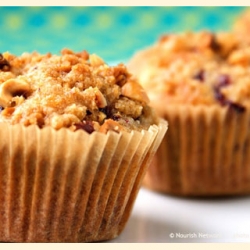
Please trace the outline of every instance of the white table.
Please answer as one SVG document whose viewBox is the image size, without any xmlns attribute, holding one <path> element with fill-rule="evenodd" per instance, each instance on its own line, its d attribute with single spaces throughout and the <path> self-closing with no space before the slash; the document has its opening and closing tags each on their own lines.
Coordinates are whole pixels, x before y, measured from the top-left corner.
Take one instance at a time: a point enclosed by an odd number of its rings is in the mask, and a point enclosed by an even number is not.
<svg viewBox="0 0 250 250">
<path fill-rule="evenodd" d="M 108 243 L 162 243 L 174 242 L 178 243 L 199 242 L 224 242 L 228 243 L 235 242 L 250 242 L 250 196 L 238 197 L 200 199 L 196 198 L 182 198 L 156 193 L 146 189 L 142 188 L 139 193 L 131 216 L 122 234 L 114 240 L 108 241 Z"/>
</svg>

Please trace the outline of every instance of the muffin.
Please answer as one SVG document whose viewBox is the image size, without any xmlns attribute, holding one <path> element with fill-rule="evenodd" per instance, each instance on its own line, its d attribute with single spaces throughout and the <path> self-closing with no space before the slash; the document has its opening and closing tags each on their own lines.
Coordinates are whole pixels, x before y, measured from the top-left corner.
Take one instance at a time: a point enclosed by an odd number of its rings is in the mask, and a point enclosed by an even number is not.
<svg viewBox="0 0 250 250">
<path fill-rule="evenodd" d="M 76 53 L 68 49 L 63 49 L 60 55 L 32 53 L 23 53 L 20 57 L 7 52 L 0 54 L 0 198 L 0 242 L 92 242 L 108 240 L 118 236 L 126 225 L 143 178 L 149 163 L 167 129 L 167 123 L 157 117 L 148 103 L 148 98 L 144 91 L 123 64 L 108 66 L 101 58 L 94 54 L 90 55 L 85 51 Z"/>
<path fill-rule="evenodd" d="M 249 33 L 250 35 L 250 8 L 248 7 L 249 8 L 245 8 L 235 19 L 232 26 L 232 30 L 235 34 L 237 36 L 242 40 L 240 41 L 248 44 L 250 43 Z"/>
<path fill-rule="evenodd" d="M 143 184 L 150 189 L 167 194 L 186 196 L 208 196 L 241 195 L 250 193 L 250 134 L 249 130 L 250 118 L 250 47 L 239 39 L 233 32 L 221 32 L 213 33 L 205 30 L 197 32 L 187 32 L 163 35 L 155 44 L 136 53 L 128 63 L 128 68 L 138 79 L 148 94 L 152 105 L 160 116 L 168 120 L 169 128 L 146 174 Z"/>
</svg>

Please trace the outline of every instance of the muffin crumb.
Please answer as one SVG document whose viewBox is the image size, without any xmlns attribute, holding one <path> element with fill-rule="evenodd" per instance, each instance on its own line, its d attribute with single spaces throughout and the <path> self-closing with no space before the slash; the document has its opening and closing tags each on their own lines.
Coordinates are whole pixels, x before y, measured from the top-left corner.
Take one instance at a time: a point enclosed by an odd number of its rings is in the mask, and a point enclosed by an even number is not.
<svg viewBox="0 0 250 250">
<path fill-rule="evenodd" d="M 85 50 L 81 52 L 76 53 L 66 48 L 61 51 L 61 55 L 53 55 L 49 53 L 43 55 L 36 52 L 30 53 L 24 53 L 20 56 L 13 55 L 8 52 L 0 54 L 0 105 L 2 108 L 0 115 L 0 122 L 7 122 L 11 124 L 22 124 L 26 126 L 35 124 L 42 128 L 46 126 L 51 126 L 57 130 L 66 127 L 73 131 L 81 129 L 89 133 L 100 130 L 106 132 L 110 129 L 115 131 L 137 129 L 135 130 L 148 129 L 150 125 L 157 123 L 157 119 L 153 111 L 150 113 L 142 112 L 148 105 L 149 100 L 145 92 L 139 84 L 128 71 L 124 64 L 119 64 L 115 66 L 108 66 L 103 59 L 94 54 L 90 55 Z M 110 119 L 114 119 L 117 126 L 110 125 L 111 123 Z M 95 126 L 91 126 L 92 122 Z M 124 121 L 129 120 L 129 123 Z"/>
</svg>

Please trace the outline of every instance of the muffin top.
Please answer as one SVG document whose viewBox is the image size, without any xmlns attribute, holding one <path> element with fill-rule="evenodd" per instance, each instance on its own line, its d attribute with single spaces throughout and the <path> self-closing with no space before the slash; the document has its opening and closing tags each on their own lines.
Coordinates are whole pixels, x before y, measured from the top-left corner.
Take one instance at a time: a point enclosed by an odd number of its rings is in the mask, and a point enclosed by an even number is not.
<svg viewBox="0 0 250 250">
<path fill-rule="evenodd" d="M 232 30 L 241 40 L 241 42 L 248 43 L 250 43 L 250 36 L 249 38 L 250 32 L 250 8 L 246 8 L 235 20 L 232 26 Z"/>
<path fill-rule="evenodd" d="M 13 55 L 7 52 L 0 54 L 0 122 L 6 122 L 12 124 L 21 124 L 28 126 L 33 124 L 38 125 L 41 129 L 45 126 L 50 126 L 57 130 L 64 127 L 74 130 L 82 129 L 90 133 L 94 131 L 106 132 L 110 130 L 119 131 L 124 130 L 129 131 L 134 129 L 137 130 L 147 129 L 150 125 L 157 123 L 157 119 L 152 110 L 148 105 L 149 100 L 145 92 L 138 83 L 127 70 L 123 63 L 115 66 L 108 66 L 101 58 L 94 54 L 90 55 L 85 51 L 76 53 L 68 49 L 63 49 L 60 55 L 53 55 L 49 53 L 43 55 L 36 52 L 30 53 L 24 53 L 19 56 Z"/>
<path fill-rule="evenodd" d="M 233 32 L 220 32 L 214 33 L 207 31 L 200 31 L 198 32 L 187 32 L 175 34 L 167 34 L 162 36 L 155 44 L 136 53 L 128 64 L 128 69 L 135 75 L 136 75 L 148 94 L 152 104 L 164 107 L 163 103 L 178 105 L 214 105 L 229 106 L 234 108 L 238 111 L 244 111 L 246 107 L 250 105 L 250 47 L 245 43 Z"/>
</svg>

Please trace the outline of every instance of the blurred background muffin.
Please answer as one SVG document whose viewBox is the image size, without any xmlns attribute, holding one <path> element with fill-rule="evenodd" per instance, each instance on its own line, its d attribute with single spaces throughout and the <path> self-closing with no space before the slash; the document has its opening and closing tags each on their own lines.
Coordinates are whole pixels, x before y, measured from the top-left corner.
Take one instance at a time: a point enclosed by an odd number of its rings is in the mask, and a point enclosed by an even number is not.
<svg viewBox="0 0 250 250">
<path fill-rule="evenodd" d="M 146 186 L 154 190 L 171 194 L 200 196 L 229 195 L 250 193 L 250 155 L 249 148 L 250 135 L 249 131 L 250 115 L 250 101 L 249 46 L 242 46 L 241 42 L 233 33 L 213 33 L 206 31 L 199 32 L 189 32 L 177 34 L 166 34 L 156 43 L 148 48 L 136 53 L 129 63 L 129 68 L 134 75 L 138 77 L 139 81 L 148 93 L 151 100 L 151 105 L 155 108 L 159 115 L 165 118 L 169 123 L 169 130 L 148 171 L 144 182 Z"/>
<path fill-rule="evenodd" d="M 213 31 L 208 27 L 204 27 L 203 31 L 171 32 L 164 32 L 159 40 L 146 48 L 136 52 L 128 64 L 131 72 L 137 76 L 140 82 L 149 94 L 152 106 L 156 108 L 157 112 L 169 122 L 169 132 L 166 136 L 147 174 L 144 182 L 146 186 L 154 190 L 171 194 L 201 196 L 246 194 L 250 192 L 250 175 L 249 146 L 250 134 L 248 130 L 250 119 L 250 88 L 249 73 L 250 51 L 248 35 L 249 23 L 249 13 L 247 9 L 235 21 L 230 29 Z"/>
<path fill-rule="evenodd" d="M 249 44 L 250 42 L 250 36 L 249 38 L 250 30 L 250 9 L 248 8 L 247 8 L 238 16 L 233 24 L 233 30 L 234 32 L 244 43 Z"/>
</svg>

